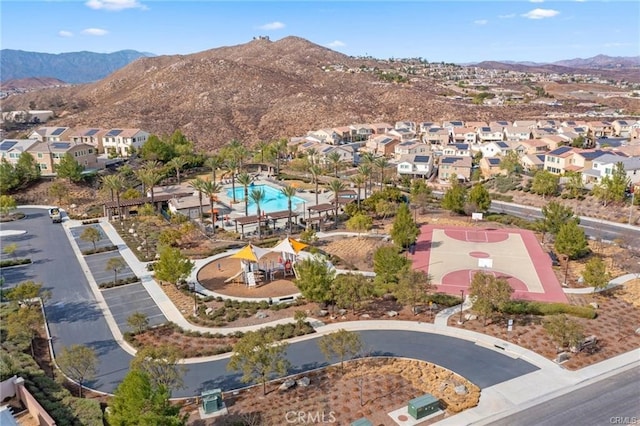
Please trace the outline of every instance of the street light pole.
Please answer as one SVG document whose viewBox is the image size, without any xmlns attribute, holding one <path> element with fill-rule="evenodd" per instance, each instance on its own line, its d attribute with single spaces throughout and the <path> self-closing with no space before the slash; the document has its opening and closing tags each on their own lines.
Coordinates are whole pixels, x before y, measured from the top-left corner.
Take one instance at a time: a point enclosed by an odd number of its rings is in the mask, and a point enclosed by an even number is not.
<svg viewBox="0 0 640 426">
<path fill-rule="evenodd" d="M 463 322 L 463 313 L 464 295 L 464 289 L 462 289 L 461 292 L 461 298 L 460 311 L 460 315 L 459 324 L 462 324 Z"/>
</svg>

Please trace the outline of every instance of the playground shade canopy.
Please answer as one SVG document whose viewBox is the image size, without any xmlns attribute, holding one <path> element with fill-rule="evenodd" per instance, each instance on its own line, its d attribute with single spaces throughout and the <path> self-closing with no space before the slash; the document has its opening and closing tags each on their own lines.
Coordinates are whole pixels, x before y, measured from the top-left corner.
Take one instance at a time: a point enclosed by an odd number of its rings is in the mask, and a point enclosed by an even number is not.
<svg viewBox="0 0 640 426">
<path fill-rule="evenodd" d="M 258 247 L 251 244 L 249 244 L 241 249 L 236 253 L 230 256 L 230 258 L 235 258 L 249 261 L 253 262 L 257 262 L 261 258 L 267 254 L 271 252 L 271 250 Z"/>
<path fill-rule="evenodd" d="M 307 244 L 301 242 L 291 238 L 287 237 L 269 250 L 275 252 L 281 252 L 296 255 L 302 250 L 308 246 Z"/>
</svg>

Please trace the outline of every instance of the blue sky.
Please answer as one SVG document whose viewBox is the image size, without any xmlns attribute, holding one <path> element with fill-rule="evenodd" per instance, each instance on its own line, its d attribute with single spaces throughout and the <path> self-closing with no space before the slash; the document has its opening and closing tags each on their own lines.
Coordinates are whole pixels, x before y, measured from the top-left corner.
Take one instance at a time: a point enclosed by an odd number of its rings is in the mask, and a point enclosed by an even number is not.
<svg viewBox="0 0 640 426">
<path fill-rule="evenodd" d="M 126 49 L 162 54 L 187 54 L 224 46 L 231 46 L 249 42 L 254 36 L 267 35 L 274 41 L 292 35 L 349 55 L 388 58 L 422 57 L 429 60 L 462 63 L 486 60 L 509 60 L 545 62 L 604 54 L 612 56 L 635 56 L 640 54 L 640 1 L 548 1 L 544 0 L 520 1 L 345 1 L 258 1 L 78 0 L 58 1 L 0 0 L 0 46 L 4 48 L 51 53 L 71 52 L 84 50 L 105 53 Z"/>
</svg>

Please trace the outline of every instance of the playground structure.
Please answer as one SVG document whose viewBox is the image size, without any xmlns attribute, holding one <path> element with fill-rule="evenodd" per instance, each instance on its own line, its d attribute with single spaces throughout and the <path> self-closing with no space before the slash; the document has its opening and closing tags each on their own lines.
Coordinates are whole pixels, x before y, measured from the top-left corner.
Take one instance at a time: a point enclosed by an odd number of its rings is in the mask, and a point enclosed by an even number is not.
<svg viewBox="0 0 640 426">
<path fill-rule="evenodd" d="M 249 244 L 230 256 L 225 260 L 234 259 L 240 260 L 240 269 L 224 279 L 223 284 L 237 285 L 241 284 L 249 288 L 254 289 L 266 283 L 285 280 L 291 280 L 297 278 L 297 273 L 294 266 L 300 256 L 301 251 L 305 249 L 308 245 L 288 237 L 271 248 L 263 248 Z M 218 272 L 222 272 L 223 259 L 211 263 L 217 264 Z"/>
</svg>

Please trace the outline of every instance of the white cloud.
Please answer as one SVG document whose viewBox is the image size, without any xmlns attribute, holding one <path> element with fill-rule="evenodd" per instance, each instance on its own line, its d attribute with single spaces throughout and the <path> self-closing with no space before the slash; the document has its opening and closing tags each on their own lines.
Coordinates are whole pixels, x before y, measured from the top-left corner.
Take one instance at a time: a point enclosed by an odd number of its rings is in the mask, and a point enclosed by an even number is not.
<svg viewBox="0 0 640 426">
<path fill-rule="evenodd" d="M 499 15 L 498 18 L 502 19 L 506 19 L 515 18 L 516 16 L 517 15 L 513 13 L 511 14 Z"/>
<path fill-rule="evenodd" d="M 528 0 L 532 3 L 542 3 L 545 1 L 543 0 Z"/>
<path fill-rule="evenodd" d="M 118 11 L 128 9 L 132 9 L 136 8 L 145 10 L 148 8 L 142 4 L 137 0 L 89 0 L 84 4 L 89 8 L 97 10 Z"/>
<path fill-rule="evenodd" d="M 58 32 L 58 36 L 60 37 L 64 37 L 68 38 L 69 37 L 73 37 L 73 33 L 69 31 L 63 30 L 62 30 Z"/>
<path fill-rule="evenodd" d="M 481 20 L 476 20 L 475 19 L 474 24 L 479 25 L 486 25 L 488 22 L 488 20 L 484 19 L 479 19 Z"/>
<path fill-rule="evenodd" d="M 108 31 L 103 29 L 97 28 L 88 28 L 83 30 L 82 29 L 82 34 L 86 35 L 97 36 L 103 36 L 109 33 L 108 32 Z"/>
<path fill-rule="evenodd" d="M 343 42 L 339 40 L 335 40 L 327 44 L 328 47 L 333 47 L 331 48 L 339 47 L 343 47 L 347 45 Z"/>
<path fill-rule="evenodd" d="M 551 18 L 556 16 L 561 13 L 557 10 L 549 9 L 542 9 L 538 8 L 530 11 L 526 13 L 521 15 L 526 18 L 533 19 L 540 19 Z"/>
<path fill-rule="evenodd" d="M 281 22 L 275 21 L 276 22 L 271 22 L 263 25 L 257 28 L 264 30 L 276 30 L 281 29 L 285 27 L 285 24 Z"/>
</svg>

